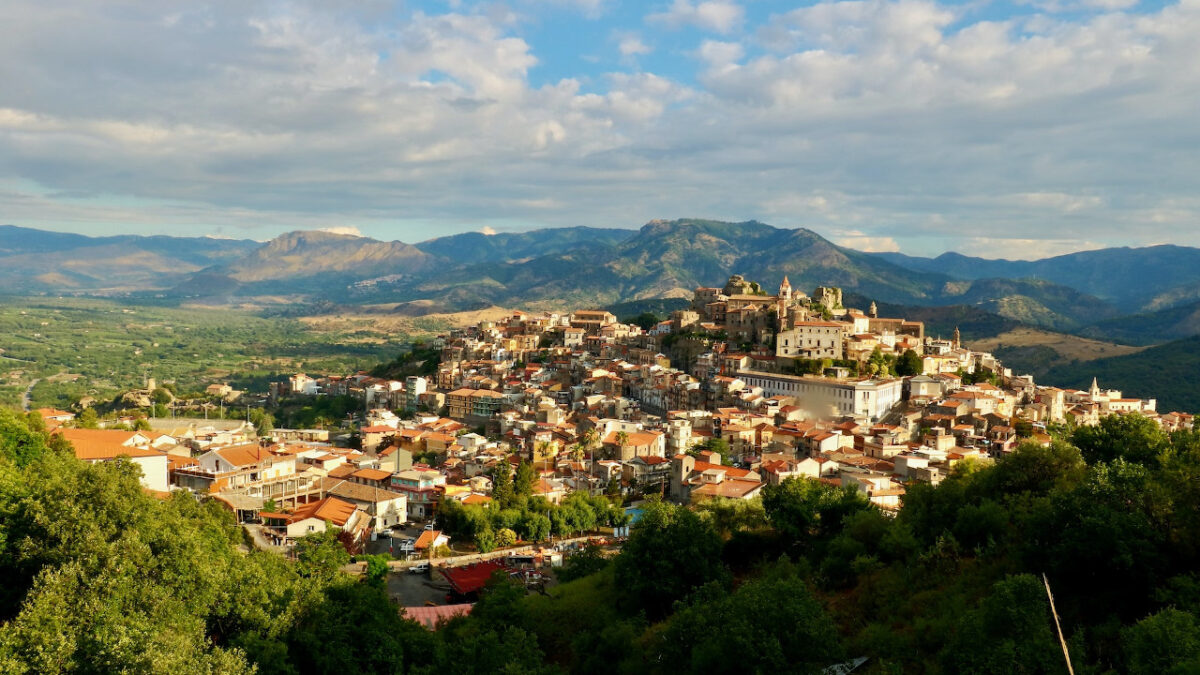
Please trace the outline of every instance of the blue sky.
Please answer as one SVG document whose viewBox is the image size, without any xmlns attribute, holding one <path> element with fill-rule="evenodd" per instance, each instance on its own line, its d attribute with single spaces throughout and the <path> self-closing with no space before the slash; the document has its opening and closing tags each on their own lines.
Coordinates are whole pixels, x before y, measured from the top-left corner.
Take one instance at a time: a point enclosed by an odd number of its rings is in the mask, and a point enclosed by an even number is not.
<svg viewBox="0 0 1200 675">
<path fill-rule="evenodd" d="M 511 0 L 507 2 L 334 0 L 112 2 L 12 0 L 0 5 L 6 39 L 0 42 L 0 222 L 93 234 L 128 232 L 267 238 L 292 229 L 338 228 L 380 238 L 417 241 L 445 233 L 579 225 L 632 228 L 654 218 L 758 219 L 781 227 L 808 227 L 846 246 L 931 255 L 950 249 L 990 257 L 1034 258 L 1105 245 L 1200 244 L 1200 126 L 1193 121 L 1200 104 L 1200 4 L 1101 0 L 939 3 L 927 0 L 851 0 L 798 3 L 761 0 Z"/>
</svg>

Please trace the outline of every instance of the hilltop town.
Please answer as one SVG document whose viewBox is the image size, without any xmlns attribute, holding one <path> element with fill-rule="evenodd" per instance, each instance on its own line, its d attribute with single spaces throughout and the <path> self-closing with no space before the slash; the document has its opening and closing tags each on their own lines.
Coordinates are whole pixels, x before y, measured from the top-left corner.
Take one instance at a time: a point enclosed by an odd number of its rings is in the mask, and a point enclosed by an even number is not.
<svg viewBox="0 0 1200 675">
<path fill-rule="evenodd" d="M 855 490 L 886 512 L 899 509 L 907 487 L 915 483 L 939 484 L 960 462 L 991 463 L 1027 440 L 1047 446 L 1057 431 L 1098 424 L 1104 416 L 1139 413 L 1170 431 L 1193 426 L 1191 414 L 1157 412 L 1155 400 L 1130 399 L 1094 384 L 1086 391 L 1055 388 L 1013 373 L 990 354 L 966 349 L 957 330 L 948 338 L 927 335 L 921 322 L 879 315 L 874 302 L 864 310 L 844 306 L 841 288 L 817 287 L 810 295 L 793 288 L 785 276 L 774 295 L 736 274 L 722 287 L 698 287 L 689 307 L 659 321 L 626 323 L 605 310 L 513 314 L 451 332 L 421 346 L 426 374 L 395 379 L 362 373 L 313 376 L 298 373 L 271 385 L 267 404 L 316 397 L 348 397 L 360 412 L 323 429 L 257 429 L 250 424 L 224 421 L 221 429 L 183 420 L 157 420 L 150 431 L 72 429 L 71 412 L 43 410 L 45 421 L 72 442 L 81 460 L 100 461 L 128 455 L 141 466 L 146 488 L 162 493 L 181 489 L 211 496 L 255 528 L 266 544 L 287 550 L 298 537 L 331 524 L 352 535 L 354 549 L 413 523 L 437 523 L 439 513 L 488 508 L 500 482 L 523 476 L 527 493 L 554 505 L 604 495 L 629 503 L 654 495 L 683 505 L 711 499 L 749 499 L 793 476 Z M 496 532 L 458 527 L 440 522 L 482 553 L 501 545 L 580 533 L 562 520 L 514 523 L 498 541 Z M 451 541 L 440 529 L 418 541 L 406 540 L 405 552 L 420 555 Z M 616 533 L 629 519 L 616 510 L 596 525 Z M 242 393 L 216 383 L 207 392 L 233 401 Z"/>
</svg>

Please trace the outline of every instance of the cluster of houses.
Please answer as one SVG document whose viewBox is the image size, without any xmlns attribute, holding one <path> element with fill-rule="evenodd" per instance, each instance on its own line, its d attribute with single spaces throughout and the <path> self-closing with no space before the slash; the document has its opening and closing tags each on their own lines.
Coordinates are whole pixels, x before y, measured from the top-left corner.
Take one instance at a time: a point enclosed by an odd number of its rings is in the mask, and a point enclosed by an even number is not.
<svg viewBox="0 0 1200 675">
<path fill-rule="evenodd" d="M 952 340 L 929 338 L 922 323 L 878 316 L 874 304 L 865 312 L 843 306 L 839 288 L 817 288 L 811 296 L 793 291 L 785 277 L 776 295 L 766 295 L 759 286 L 735 275 L 723 288 L 699 288 L 690 307 L 649 328 L 621 323 L 610 312 L 514 313 L 502 321 L 484 321 L 437 338 L 440 359 L 435 374 L 394 380 L 365 375 L 313 377 L 298 373 L 273 387 L 272 396 L 346 395 L 361 398 L 364 412 L 343 435 L 332 438 L 327 430 L 275 430 L 269 438 L 255 438 L 252 427 L 134 432 L 73 429 L 58 411 L 42 411 L 87 461 L 105 461 L 124 454 L 142 466 L 146 488 L 161 493 L 179 489 L 207 494 L 227 505 L 242 520 L 261 521 L 263 535 L 282 546 L 331 524 L 359 540 L 407 523 L 432 521 L 444 499 L 487 506 L 492 500 L 492 476 L 528 461 L 538 474 L 533 493 L 555 503 L 573 492 L 660 495 L 684 504 L 709 499 L 749 499 L 786 478 L 805 477 L 856 490 L 883 509 L 898 509 L 906 486 L 915 481 L 937 483 L 960 461 L 987 462 L 1014 450 L 1024 439 L 1049 444 L 1046 426 L 1055 423 L 1096 424 L 1104 415 L 1140 412 L 1171 429 L 1192 425 L 1189 414 L 1157 414 L 1155 402 L 1128 398 L 1094 384 L 1088 392 L 1037 386 L 1029 376 L 1015 376 L 991 355 L 964 348 L 957 330 Z M 911 352 L 919 357 L 925 373 L 902 377 L 870 363 L 881 354 L 897 356 Z M 684 363 L 665 355 L 682 338 L 702 348 Z M 446 543 L 438 531 L 429 529 L 416 544 L 424 551 Z M 798 374 L 797 362 L 835 361 L 816 374 Z"/>
</svg>

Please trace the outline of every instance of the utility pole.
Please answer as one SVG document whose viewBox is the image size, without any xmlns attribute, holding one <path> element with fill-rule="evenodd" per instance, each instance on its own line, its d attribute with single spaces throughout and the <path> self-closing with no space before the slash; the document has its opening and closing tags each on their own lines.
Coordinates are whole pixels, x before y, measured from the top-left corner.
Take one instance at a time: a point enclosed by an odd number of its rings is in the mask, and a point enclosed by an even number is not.
<svg viewBox="0 0 1200 675">
<path fill-rule="evenodd" d="M 1063 634 L 1059 618 L 1055 606 L 1053 597 L 1047 576 L 1043 572 L 1043 579 L 1056 627 L 1058 636 L 1061 644 L 1069 675 L 1074 675 L 1073 668 L 1070 657 L 1068 647 Z"/>
</svg>

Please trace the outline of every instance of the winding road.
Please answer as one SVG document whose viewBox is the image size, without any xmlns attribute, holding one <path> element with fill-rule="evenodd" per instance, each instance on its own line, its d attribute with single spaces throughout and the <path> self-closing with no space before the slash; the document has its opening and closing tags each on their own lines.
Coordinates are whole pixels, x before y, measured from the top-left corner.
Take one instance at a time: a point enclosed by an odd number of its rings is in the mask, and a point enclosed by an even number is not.
<svg viewBox="0 0 1200 675">
<path fill-rule="evenodd" d="M 31 409 L 31 401 L 33 389 L 41 380 L 39 379 L 34 379 L 29 385 L 23 395 L 22 405 L 25 412 L 29 412 Z"/>
</svg>

